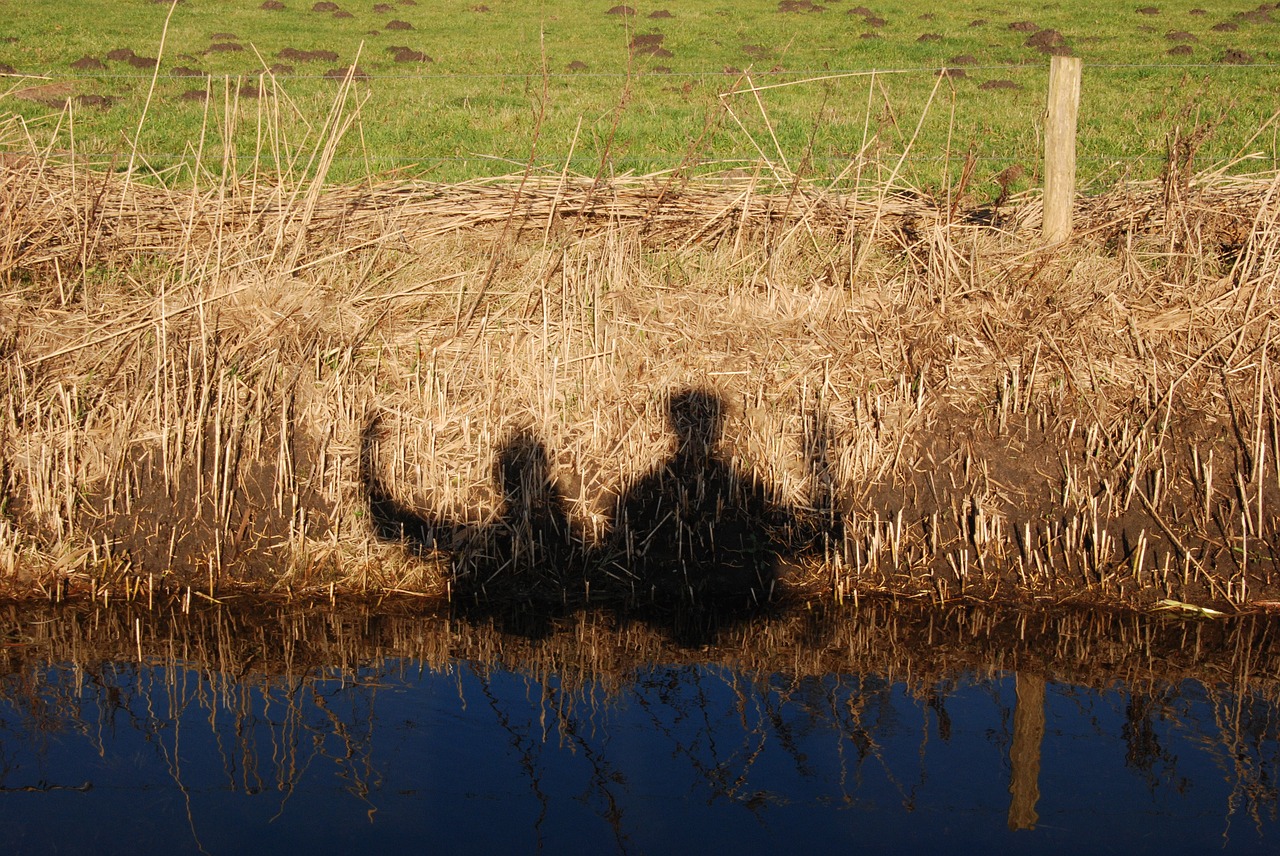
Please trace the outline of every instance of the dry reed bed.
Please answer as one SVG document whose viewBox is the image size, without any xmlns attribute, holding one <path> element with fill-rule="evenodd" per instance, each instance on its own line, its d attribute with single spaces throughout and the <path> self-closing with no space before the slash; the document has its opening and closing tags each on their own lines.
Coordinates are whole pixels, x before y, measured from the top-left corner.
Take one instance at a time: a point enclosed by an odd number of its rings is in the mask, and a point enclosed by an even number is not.
<svg viewBox="0 0 1280 856">
<path fill-rule="evenodd" d="M 0 193 L 4 399 L 0 563 L 11 594 L 153 597 L 158 587 L 207 598 L 238 584 L 276 593 L 399 591 L 444 598 L 468 571 L 439 551 L 419 557 L 378 536 L 369 519 L 369 469 L 399 505 L 479 534 L 519 526 L 513 495 L 495 482 L 495 462 L 514 435 L 544 443 L 559 500 L 582 545 L 608 544 L 619 496 L 673 453 L 666 401 L 676 390 L 699 389 L 724 406 L 722 462 L 801 518 L 827 521 L 819 540 L 779 554 L 775 596 L 850 598 L 872 590 L 914 595 L 1079 598 L 1148 606 L 1162 597 L 1246 609 L 1275 599 L 1278 429 L 1273 371 L 1280 188 L 1276 176 L 1199 175 L 1179 184 L 1126 186 L 1080 204 L 1081 237 L 1064 247 L 1038 247 L 1036 200 L 1018 199 L 997 220 L 916 194 L 869 188 L 847 196 L 754 183 L 695 185 L 639 179 L 603 185 L 574 180 L 446 187 L 402 183 L 344 188 L 215 183 L 203 192 L 166 190 L 123 174 L 84 171 L 37 156 L 5 158 Z M 628 575 L 614 555 L 596 577 L 538 569 L 575 604 Z"/>
</svg>

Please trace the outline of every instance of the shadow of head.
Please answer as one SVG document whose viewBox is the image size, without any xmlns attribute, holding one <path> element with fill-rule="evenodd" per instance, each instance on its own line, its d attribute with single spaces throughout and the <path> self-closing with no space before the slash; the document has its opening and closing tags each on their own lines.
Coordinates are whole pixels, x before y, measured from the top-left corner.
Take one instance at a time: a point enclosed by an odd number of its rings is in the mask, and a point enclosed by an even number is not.
<svg viewBox="0 0 1280 856">
<path fill-rule="evenodd" d="M 497 452 L 494 462 L 494 480 L 498 484 L 509 507 L 518 507 L 525 504 L 541 504 L 555 497 L 556 492 L 548 453 L 545 444 L 530 431 L 522 430 L 516 432 L 504 442 Z"/>
<path fill-rule="evenodd" d="M 677 436 L 679 453 L 688 456 L 713 455 L 721 439 L 723 423 L 723 405 L 718 396 L 704 390 L 688 389 L 673 394 L 668 398 L 667 409 L 670 424 Z"/>
</svg>

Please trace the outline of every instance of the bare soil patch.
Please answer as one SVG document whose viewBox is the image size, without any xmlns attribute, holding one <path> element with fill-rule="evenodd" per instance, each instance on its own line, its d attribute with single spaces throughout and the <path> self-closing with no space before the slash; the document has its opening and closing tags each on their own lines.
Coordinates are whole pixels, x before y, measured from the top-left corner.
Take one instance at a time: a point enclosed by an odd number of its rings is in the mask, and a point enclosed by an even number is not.
<svg viewBox="0 0 1280 856">
<path fill-rule="evenodd" d="M 586 63 L 579 60 L 573 60 L 566 65 L 566 71 L 573 72 L 579 72 L 588 71 L 589 67 Z"/>
<path fill-rule="evenodd" d="M 400 47 L 391 52 L 394 63 L 430 63 L 435 61 L 432 57 L 420 51 L 405 47 Z"/>
<path fill-rule="evenodd" d="M 317 2 L 312 6 L 311 11 L 315 13 L 332 13 L 340 10 L 339 5 L 333 2 L 328 2 L 328 0 L 322 0 L 322 2 Z"/>
<path fill-rule="evenodd" d="M 61 81 L 20 88 L 12 93 L 13 96 L 25 101 L 60 107 L 70 98 L 75 95 L 76 85 L 69 81 Z"/>
<path fill-rule="evenodd" d="M 1240 65 L 1251 64 L 1255 61 L 1253 55 L 1245 51 L 1233 48 L 1229 48 L 1224 53 L 1220 61 L 1226 64 L 1238 64 Z"/>
<path fill-rule="evenodd" d="M 1033 22 L 1029 21 L 1019 21 L 1008 24 L 1008 29 L 1017 32 L 1034 33 L 1041 30 L 1039 26 Z"/>
<path fill-rule="evenodd" d="M 402 20 L 396 19 L 388 22 L 384 27 L 384 29 L 394 31 L 406 31 L 414 29 L 413 25 L 409 22 Z"/>
<path fill-rule="evenodd" d="M 78 70 L 102 70 L 106 68 L 105 63 L 95 57 L 85 56 L 72 62 L 69 67 Z"/>
<path fill-rule="evenodd" d="M 1177 56 L 1182 57 L 1194 55 L 1194 49 L 1191 45 L 1185 44 L 1180 44 L 1172 47 L 1167 50 L 1167 54 L 1171 56 Z"/>
<path fill-rule="evenodd" d="M 617 16 L 635 16 L 636 10 L 630 6 L 622 5 L 616 5 L 608 9 L 605 14 Z"/>
<path fill-rule="evenodd" d="M 1186 31 L 1170 31 L 1165 34 L 1164 38 L 1167 40 L 1182 43 L 1195 43 L 1199 41 L 1196 36 Z"/>
<path fill-rule="evenodd" d="M 327 70 L 323 75 L 324 78 L 334 80 L 343 80 L 350 74 L 353 80 L 367 80 L 371 78 L 367 72 L 358 66 L 351 66 L 334 68 Z"/>
<path fill-rule="evenodd" d="M 782 0 L 778 5 L 777 11 L 784 14 L 793 13 L 817 13 L 826 11 L 826 7 L 815 3 L 810 0 Z"/>
<path fill-rule="evenodd" d="M 277 52 L 278 59 L 296 62 L 333 62 L 338 60 L 339 56 L 336 52 L 322 49 L 312 50 L 303 50 L 287 47 Z"/>
<path fill-rule="evenodd" d="M 1025 40 L 1024 46 L 1045 50 L 1066 46 L 1066 40 L 1062 33 L 1054 29 L 1044 29 L 1036 32 Z"/>
<path fill-rule="evenodd" d="M 1269 6 L 1264 8 L 1260 8 L 1252 11 L 1240 13 L 1235 16 L 1238 20 L 1255 24 L 1269 24 L 1274 22 Z"/>
<path fill-rule="evenodd" d="M 234 42 L 218 42 L 210 45 L 205 52 L 210 53 L 219 53 L 244 52 L 243 46 Z"/>
<path fill-rule="evenodd" d="M 942 34 L 932 33 L 923 33 L 915 40 L 919 43 L 939 42 L 943 40 Z"/>
<path fill-rule="evenodd" d="M 109 51 L 106 55 L 106 59 L 110 61 L 127 61 L 135 56 L 135 52 L 129 48 L 116 48 Z"/>
<path fill-rule="evenodd" d="M 264 1 L 259 8 L 264 10 L 273 11 L 283 11 L 287 9 L 287 6 L 280 0 L 264 0 Z"/>
<path fill-rule="evenodd" d="M 1237 24 L 1232 22 L 1222 22 L 1214 25 L 1211 29 L 1215 32 L 1236 32 L 1239 28 Z"/>
<path fill-rule="evenodd" d="M 651 19 L 667 19 L 675 17 L 670 11 L 663 9 L 659 10 L 656 10 L 650 13 L 647 17 Z"/>
</svg>

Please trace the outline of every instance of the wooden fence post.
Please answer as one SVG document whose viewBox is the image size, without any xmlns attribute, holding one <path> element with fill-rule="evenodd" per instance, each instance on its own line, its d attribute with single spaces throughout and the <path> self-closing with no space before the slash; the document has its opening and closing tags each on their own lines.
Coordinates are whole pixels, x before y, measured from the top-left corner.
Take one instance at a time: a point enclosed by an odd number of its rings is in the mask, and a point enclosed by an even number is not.
<svg viewBox="0 0 1280 856">
<path fill-rule="evenodd" d="M 1081 74 L 1082 62 L 1080 58 L 1055 56 L 1051 60 L 1045 133 L 1045 168 L 1043 238 L 1050 245 L 1068 240 L 1072 231 L 1072 209 L 1075 192 L 1076 157 L 1075 150 L 1078 108 L 1081 90 Z"/>
</svg>

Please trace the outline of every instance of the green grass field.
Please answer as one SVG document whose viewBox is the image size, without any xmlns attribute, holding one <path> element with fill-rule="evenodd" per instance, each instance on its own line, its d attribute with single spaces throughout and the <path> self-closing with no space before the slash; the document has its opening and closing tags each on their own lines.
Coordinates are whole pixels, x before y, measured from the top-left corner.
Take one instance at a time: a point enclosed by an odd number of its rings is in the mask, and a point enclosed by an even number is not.
<svg viewBox="0 0 1280 856">
<path fill-rule="evenodd" d="M 124 164 L 133 150 L 157 171 L 181 162 L 197 150 L 214 166 L 235 153 L 237 169 L 267 168 L 316 146 L 340 83 L 327 75 L 355 63 L 369 78 L 356 81 L 344 115 L 357 118 L 335 153 L 330 178 L 341 181 L 398 170 L 442 182 L 515 173 L 530 163 L 548 173 L 646 173 L 684 167 L 706 172 L 765 164 L 822 181 L 887 180 L 900 162 L 898 182 L 934 190 L 947 174 L 953 184 L 972 151 L 975 187 L 994 194 L 992 176 L 1017 164 L 1036 177 L 1049 55 L 1029 39 L 1082 57 L 1085 65 L 1079 148 L 1084 183 L 1159 175 L 1171 128 L 1212 128 L 1195 161 L 1200 167 L 1251 154 L 1240 170 L 1273 169 L 1278 151 L 1276 126 L 1268 123 L 1280 104 L 1280 12 L 1240 0 L 1198 10 L 1193 0 L 1138 9 L 1140 4 L 956 3 L 922 16 L 919 5 L 896 0 L 855 8 L 856 0 L 666 3 L 656 0 L 636 6 L 634 15 L 609 14 L 613 1 L 427 0 L 381 5 L 343 0 L 338 11 L 314 11 L 312 0 L 285 0 L 285 9 L 262 9 L 258 1 L 185 0 L 174 9 L 164 41 L 160 72 L 139 133 L 153 73 L 144 60 L 107 59 L 108 51 L 125 48 L 147 59 L 159 55 L 169 5 L 144 0 L 3 3 L 0 63 L 20 75 L 0 78 L 4 112 L 18 114 L 38 144 Z M 290 59 L 298 51 L 331 51 L 337 59 Z M 964 72 L 940 80 L 944 65 Z"/>
</svg>

